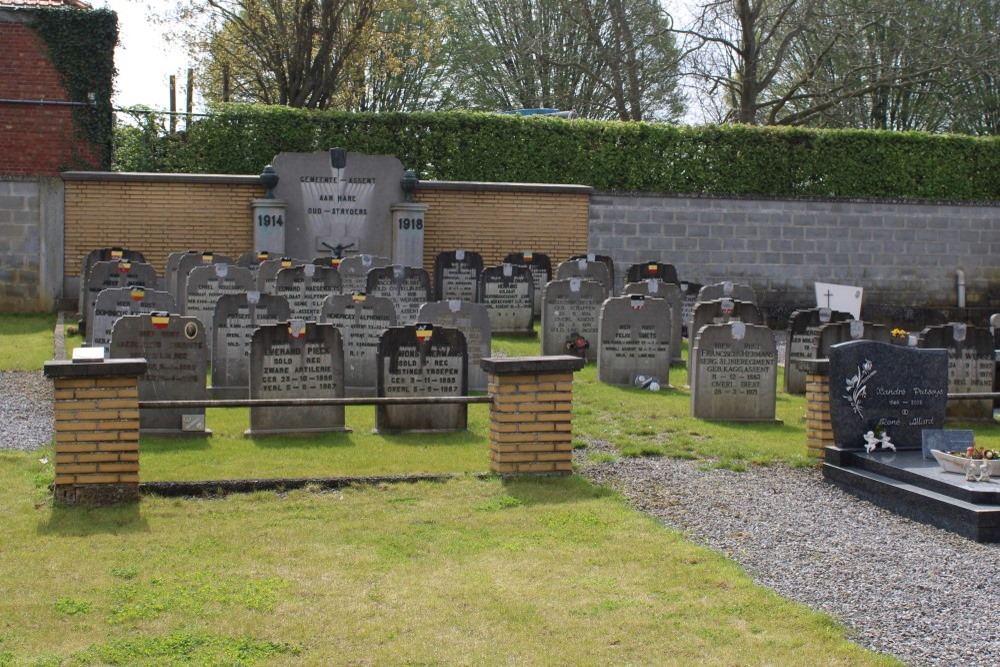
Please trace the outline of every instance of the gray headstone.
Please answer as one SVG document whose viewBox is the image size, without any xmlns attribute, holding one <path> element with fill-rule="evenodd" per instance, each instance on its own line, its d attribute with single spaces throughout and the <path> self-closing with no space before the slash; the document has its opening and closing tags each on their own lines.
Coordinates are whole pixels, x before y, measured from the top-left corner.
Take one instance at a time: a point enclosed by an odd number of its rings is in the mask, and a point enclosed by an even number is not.
<svg viewBox="0 0 1000 667">
<path fill-rule="evenodd" d="M 251 252 L 243 252 L 237 259 L 236 264 L 237 266 L 250 269 L 252 272 L 256 272 L 262 262 L 272 259 L 273 255 L 269 251 Z"/>
<path fill-rule="evenodd" d="M 391 300 L 385 297 L 367 296 L 363 292 L 350 295 L 336 295 L 328 297 L 324 302 L 321 313 L 321 322 L 331 324 L 341 331 L 344 342 L 345 389 L 347 396 L 375 396 L 377 380 L 377 358 L 378 344 L 383 332 L 397 324 L 395 307 Z"/>
<path fill-rule="evenodd" d="M 834 345 L 829 349 L 830 371 L 830 406 L 831 422 L 835 443 L 842 448 L 864 448 L 864 433 L 878 430 L 879 424 L 884 429 L 897 449 L 922 449 L 922 430 L 941 430 L 944 424 L 948 378 L 947 352 L 943 349 L 921 349 L 865 340 L 858 340 Z"/>
<path fill-rule="evenodd" d="M 469 358 L 468 369 L 468 385 L 470 390 L 486 392 L 488 383 L 487 373 L 480 366 L 481 359 L 491 357 L 492 330 L 488 311 L 483 304 L 454 300 L 426 303 L 421 307 L 418 318 L 420 322 L 427 322 L 440 326 L 457 329 L 465 336 Z"/>
<path fill-rule="evenodd" d="M 493 334 L 534 334 L 534 280 L 529 266 L 506 263 L 501 265 L 484 268 L 480 278 L 479 293 L 481 302 L 488 310 Z"/>
<path fill-rule="evenodd" d="M 192 270 L 198 267 L 209 266 L 215 264 L 225 264 L 230 265 L 234 264 L 232 258 L 223 254 L 208 251 L 201 253 L 190 254 L 186 253 L 179 258 L 176 279 L 176 291 L 172 292 L 179 309 L 182 313 L 186 313 L 187 284 L 189 276 Z"/>
<path fill-rule="evenodd" d="M 275 285 L 278 272 L 284 269 L 303 265 L 307 263 L 305 260 L 285 256 L 266 260 L 260 263 L 255 273 L 256 285 L 256 290 L 266 294 L 275 294 Z"/>
<path fill-rule="evenodd" d="M 956 452 L 965 452 L 967 448 L 974 445 L 974 431 L 970 430 L 922 430 L 922 451 L 924 459 L 934 459 L 931 450 L 937 450 L 945 453 Z"/>
<path fill-rule="evenodd" d="M 697 304 L 697 297 L 702 285 L 686 281 L 679 281 L 678 288 L 681 294 L 682 308 L 682 325 L 690 339 L 693 337 L 693 319 L 694 310 Z"/>
<path fill-rule="evenodd" d="M 609 292 L 609 296 L 618 296 L 618 284 L 615 279 L 615 264 L 614 260 L 611 256 L 592 253 L 582 253 L 569 256 L 569 261 L 585 259 L 589 262 L 602 262 L 607 267 L 612 286 L 612 288 Z"/>
<path fill-rule="evenodd" d="M 664 299 L 670 307 L 670 340 L 672 359 L 672 363 L 683 363 L 682 350 L 683 323 L 682 319 L 683 307 L 680 289 L 676 283 L 669 283 L 650 278 L 639 282 L 631 282 L 626 285 L 623 293 L 627 295 L 632 294 L 641 294 L 651 297 Z"/>
<path fill-rule="evenodd" d="M 119 318 L 113 328 L 110 350 L 110 358 L 145 358 L 148 362 L 147 372 L 138 380 L 139 401 L 171 400 L 204 400 L 206 396 L 206 375 L 208 363 L 208 347 L 205 329 L 199 318 L 158 313 L 126 316 Z M 168 409 L 144 409 L 140 411 L 140 432 L 152 435 L 206 435 L 204 408 L 172 408 Z"/>
<path fill-rule="evenodd" d="M 693 389 L 696 378 L 692 371 L 692 362 L 697 344 L 697 335 L 702 327 L 713 324 L 724 324 L 734 321 L 757 325 L 763 323 L 763 317 L 756 305 L 750 302 L 722 298 L 713 301 L 697 303 L 693 314 L 691 327 L 689 331 L 689 354 L 688 359 L 689 383 Z"/>
<path fill-rule="evenodd" d="M 989 329 L 970 326 L 959 323 L 924 328 L 918 338 L 918 346 L 928 348 L 945 348 L 948 355 L 948 393 L 973 393 L 993 391 L 996 368 L 993 336 Z M 988 398 L 979 400 L 948 400 L 947 414 L 949 418 L 993 421 L 993 400 Z"/>
<path fill-rule="evenodd" d="M 140 286 L 105 289 L 99 294 L 93 310 L 93 319 L 87 328 L 87 345 L 108 347 L 110 346 L 113 327 L 118 318 L 127 315 L 147 314 L 156 311 L 176 313 L 176 306 L 172 297 L 166 291 L 149 290 Z"/>
<path fill-rule="evenodd" d="M 667 264 L 656 261 L 649 261 L 640 263 L 632 264 L 627 271 L 626 283 L 636 283 L 648 280 L 658 280 L 667 283 L 678 284 L 678 275 L 675 266 L 671 264 Z"/>
<path fill-rule="evenodd" d="M 366 294 L 389 298 L 396 307 L 397 324 L 406 325 L 417 323 L 417 312 L 423 304 L 432 301 L 430 278 L 428 272 L 421 268 L 408 267 L 400 265 L 371 269 L 368 274 Z"/>
<path fill-rule="evenodd" d="M 478 300 L 478 291 L 479 277 L 484 267 L 482 256 L 477 252 L 461 250 L 452 251 L 439 253 L 435 259 L 434 280 L 434 296 L 437 301 L 456 300 L 476 303 Z M 478 362 L 471 365 L 478 367 Z"/>
<path fill-rule="evenodd" d="M 548 254 L 531 251 L 511 252 L 504 259 L 502 263 L 528 267 L 534 283 L 533 300 L 533 316 L 540 316 L 542 296 L 545 284 L 553 278 L 553 272 L 551 260 Z"/>
<path fill-rule="evenodd" d="M 332 325 L 292 320 L 287 322 L 259 327 L 253 332 L 250 360 L 250 399 L 344 398 L 344 359 L 341 333 Z M 271 407 L 254 406 L 250 408 L 250 426 L 246 435 L 301 434 L 350 431 L 345 426 L 345 406 L 293 406 Z"/>
<path fill-rule="evenodd" d="M 598 338 L 600 342 L 597 365 L 597 376 L 599 381 L 609 384 L 623 386 L 633 386 L 638 375 L 657 377 L 661 388 L 669 386 L 670 353 L 669 336 L 669 307 L 665 301 L 653 298 L 647 300 L 644 295 L 630 295 L 606 299 L 601 309 Z"/>
<path fill-rule="evenodd" d="M 711 420 L 746 422 L 776 422 L 777 356 L 775 336 L 768 327 L 740 322 L 727 323 L 707 325 L 699 330 L 692 363 L 691 400 L 691 413 L 695 418 Z"/>
<path fill-rule="evenodd" d="M 292 318 L 316 322 L 320 321 L 320 314 L 324 300 L 329 296 L 341 293 L 341 279 L 337 268 L 307 264 L 281 269 L 277 275 L 274 289 L 276 295 L 285 297 L 288 301 Z"/>
<path fill-rule="evenodd" d="M 608 290 L 599 282 L 577 278 L 550 281 L 546 286 L 543 297 L 541 331 L 541 347 L 543 355 L 566 355 L 583 356 L 589 361 L 596 361 L 598 352 L 598 334 L 601 306 L 608 297 Z"/>
<path fill-rule="evenodd" d="M 85 306 L 85 321 L 89 324 L 93 319 L 94 306 L 100 292 L 106 289 L 111 289 L 135 286 L 140 286 L 150 290 L 157 290 L 159 284 L 155 268 L 150 264 L 123 259 L 115 261 L 98 261 L 91 268 L 86 287 Z"/>
<path fill-rule="evenodd" d="M 368 273 L 371 269 L 388 267 L 393 264 L 388 257 L 365 254 L 350 255 L 341 261 L 339 267 L 342 283 L 342 290 L 344 294 L 352 294 L 356 292 L 365 292 L 367 288 L 367 279 Z"/>
<path fill-rule="evenodd" d="M 817 338 L 817 348 L 815 353 L 817 359 L 828 359 L 832 346 L 845 342 L 857 340 L 865 340 L 879 342 L 890 343 L 892 339 L 890 330 L 885 326 L 857 320 L 844 320 L 844 321 L 821 325 Z"/>
<path fill-rule="evenodd" d="M 420 323 L 416 325 L 390 328 L 382 336 L 378 350 L 378 396 L 397 397 L 422 396 L 467 396 L 467 370 L 468 362 L 466 342 L 462 333 L 456 329 Z M 376 407 L 376 431 L 380 433 L 411 432 L 447 432 L 467 429 L 467 404 L 446 405 L 380 405 Z"/>
<path fill-rule="evenodd" d="M 227 294 L 242 294 L 255 289 L 255 278 L 249 269 L 229 264 L 216 263 L 211 265 L 194 267 L 187 275 L 185 300 L 182 309 L 183 315 L 199 317 L 208 332 L 212 331 L 214 314 L 217 302 L 220 297 Z"/>
<path fill-rule="evenodd" d="M 784 391 L 789 394 L 802 395 L 806 394 L 806 372 L 793 360 L 797 358 L 817 359 L 819 328 L 825 324 L 851 320 L 851 314 L 827 309 L 812 308 L 794 311 L 788 321 L 788 341 L 785 347 L 784 370 Z"/>
<path fill-rule="evenodd" d="M 750 302 L 756 304 L 757 300 L 756 293 L 749 285 L 736 283 L 728 281 L 702 286 L 698 292 L 697 301 L 702 302 L 712 301 L 720 299 L 730 299 Z"/>
<path fill-rule="evenodd" d="M 213 317 L 212 345 L 211 394 L 214 399 L 248 398 L 250 371 L 250 350 L 252 335 L 256 328 L 290 320 L 290 311 L 287 301 L 282 297 L 251 291 L 243 293 L 223 295 L 218 299 Z"/>
<path fill-rule="evenodd" d="M 83 317 L 86 311 L 86 299 L 85 294 L 90 272 L 95 264 L 100 261 L 112 261 L 116 262 L 123 259 L 133 262 L 145 263 L 143 252 L 117 247 L 100 248 L 92 250 L 82 259 L 78 298 L 78 313 Z M 160 289 L 159 286 L 153 289 Z"/>
<path fill-rule="evenodd" d="M 349 152 L 344 169 L 334 169 L 329 152 L 303 153 L 283 153 L 276 156 L 272 163 L 280 179 L 274 193 L 277 198 L 287 202 L 285 237 L 286 254 L 301 257 L 311 257 L 340 245 L 347 246 L 354 251 L 389 257 L 392 253 L 391 204 L 405 200 L 401 182 L 404 170 L 400 160 L 391 156 L 375 156 Z"/>
<path fill-rule="evenodd" d="M 606 287 L 609 294 L 613 293 L 614 287 L 606 263 L 597 261 L 590 261 L 584 258 L 569 260 L 561 263 L 556 267 L 554 279 L 561 280 L 577 277 L 598 282 Z"/>
<path fill-rule="evenodd" d="M 182 257 L 186 255 L 201 255 L 200 251 L 194 250 L 173 252 L 168 254 L 164 279 L 165 284 L 164 287 L 174 298 L 176 303 L 178 297 L 178 291 L 177 287 L 178 281 L 179 264 Z"/>
</svg>

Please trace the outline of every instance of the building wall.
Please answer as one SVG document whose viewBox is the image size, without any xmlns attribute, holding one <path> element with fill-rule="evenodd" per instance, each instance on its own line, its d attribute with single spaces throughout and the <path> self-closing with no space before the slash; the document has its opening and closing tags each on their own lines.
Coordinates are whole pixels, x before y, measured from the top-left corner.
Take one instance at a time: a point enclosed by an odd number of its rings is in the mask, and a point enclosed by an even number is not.
<svg viewBox="0 0 1000 667">
<path fill-rule="evenodd" d="M 950 203 L 703 197 L 597 192 L 590 200 L 590 250 L 612 256 L 623 276 L 629 264 L 654 260 L 676 265 L 680 279 L 701 283 L 730 280 L 752 284 L 764 304 L 814 304 L 813 283 L 817 281 L 863 286 L 865 302 L 907 306 L 955 306 L 957 302 L 956 269 L 965 272 L 968 307 L 1000 309 L 1000 206 Z"/>
<path fill-rule="evenodd" d="M 52 310 L 61 290 L 62 206 L 63 202 L 62 181 L 56 178 L 15 178 L 0 176 L 0 312 L 32 312 Z"/>
</svg>

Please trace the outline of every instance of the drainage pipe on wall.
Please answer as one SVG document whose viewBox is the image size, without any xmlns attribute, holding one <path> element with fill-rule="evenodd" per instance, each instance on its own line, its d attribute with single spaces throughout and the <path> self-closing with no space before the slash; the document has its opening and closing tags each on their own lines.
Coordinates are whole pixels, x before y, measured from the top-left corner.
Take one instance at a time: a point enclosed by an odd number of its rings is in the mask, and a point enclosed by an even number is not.
<svg viewBox="0 0 1000 667">
<path fill-rule="evenodd" d="M 958 303 L 958 308 L 966 308 L 966 278 L 965 273 L 962 269 L 957 269 L 956 272 Z"/>
</svg>

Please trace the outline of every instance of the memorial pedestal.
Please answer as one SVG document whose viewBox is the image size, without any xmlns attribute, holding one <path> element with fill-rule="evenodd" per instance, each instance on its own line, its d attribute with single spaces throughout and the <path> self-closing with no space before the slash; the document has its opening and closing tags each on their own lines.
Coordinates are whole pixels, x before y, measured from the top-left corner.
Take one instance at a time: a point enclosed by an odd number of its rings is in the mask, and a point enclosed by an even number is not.
<svg viewBox="0 0 1000 667">
<path fill-rule="evenodd" d="M 423 268 L 423 263 L 425 213 L 429 205 L 411 202 L 401 202 L 390 205 L 392 220 L 392 263 L 412 267 Z"/>
<path fill-rule="evenodd" d="M 252 201 L 254 232 L 254 251 L 258 253 L 265 251 L 269 252 L 272 256 L 280 257 L 285 254 L 286 201 L 277 199 L 256 199 Z"/>
</svg>

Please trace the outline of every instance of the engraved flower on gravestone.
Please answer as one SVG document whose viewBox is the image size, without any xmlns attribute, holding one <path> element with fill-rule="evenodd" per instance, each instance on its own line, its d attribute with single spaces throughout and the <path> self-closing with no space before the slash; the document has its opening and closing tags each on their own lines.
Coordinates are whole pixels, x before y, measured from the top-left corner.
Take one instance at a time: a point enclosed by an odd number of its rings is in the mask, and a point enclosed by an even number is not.
<svg viewBox="0 0 1000 667">
<path fill-rule="evenodd" d="M 861 405 L 861 400 L 867 396 L 867 382 L 878 372 L 873 369 L 873 363 L 869 360 L 865 360 L 859 368 L 857 373 L 846 381 L 846 388 L 850 395 L 844 396 L 851 406 L 854 413 L 863 419 L 864 415 Z"/>
</svg>

